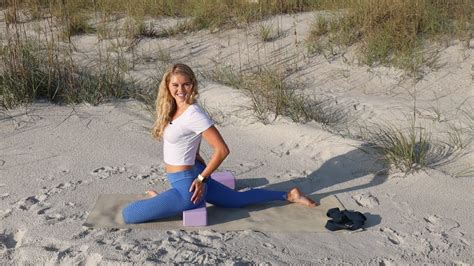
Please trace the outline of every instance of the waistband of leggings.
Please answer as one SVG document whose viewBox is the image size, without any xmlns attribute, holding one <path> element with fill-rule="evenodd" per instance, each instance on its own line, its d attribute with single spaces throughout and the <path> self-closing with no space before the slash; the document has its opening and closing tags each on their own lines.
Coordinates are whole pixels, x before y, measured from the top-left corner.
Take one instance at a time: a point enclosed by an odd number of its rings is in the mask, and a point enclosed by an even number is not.
<svg viewBox="0 0 474 266">
<path fill-rule="evenodd" d="M 193 179 L 197 177 L 197 169 L 195 164 L 191 169 L 181 171 L 172 173 L 166 173 L 167 178 L 170 183 L 174 183 L 185 179 Z"/>
</svg>

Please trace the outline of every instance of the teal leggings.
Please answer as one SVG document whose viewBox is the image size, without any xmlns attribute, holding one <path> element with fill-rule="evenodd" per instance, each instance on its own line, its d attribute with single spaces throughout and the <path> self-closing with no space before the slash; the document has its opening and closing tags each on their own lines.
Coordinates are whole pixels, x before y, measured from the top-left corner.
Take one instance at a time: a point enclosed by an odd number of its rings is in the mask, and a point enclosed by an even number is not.
<svg viewBox="0 0 474 266">
<path fill-rule="evenodd" d="M 205 201 L 217 206 L 231 208 L 238 208 L 253 204 L 276 200 L 287 200 L 286 192 L 282 191 L 275 191 L 260 189 L 251 189 L 247 191 L 239 192 L 229 188 L 211 178 L 205 183 L 204 194 L 200 201 L 195 204 L 192 203 L 191 197 L 194 192 L 188 192 L 193 181 L 206 166 L 197 160 L 192 169 L 187 170 L 174 173 L 167 173 L 168 180 L 171 184 L 172 188 L 161 193 L 154 197 L 133 202 L 124 208 L 122 213 L 125 223 L 130 224 L 147 222 L 175 215 L 187 210 L 205 206 Z"/>
</svg>

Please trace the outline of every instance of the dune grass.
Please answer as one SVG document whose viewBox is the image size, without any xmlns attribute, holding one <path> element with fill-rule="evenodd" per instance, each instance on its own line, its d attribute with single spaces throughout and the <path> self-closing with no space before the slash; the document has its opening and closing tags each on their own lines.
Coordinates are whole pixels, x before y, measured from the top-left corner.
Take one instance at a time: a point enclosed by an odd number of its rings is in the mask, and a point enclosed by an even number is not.
<svg viewBox="0 0 474 266">
<path fill-rule="evenodd" d="M 260 1 L 208 0 L 138 0 L 134 1 L 118 0 L 77 0 L 71 1 L 53 0 L 49 1 L 39 0 L 12 0 L 12 2 L 3 6 L 10 6 L 14 4 L 17 9 L 28 10 L 29 15 L 33 14 L 37 17 L 44 15 L 53 15 L 59 17 L 69 17 L 77 27 L 86 25 L 81 22 L 82 14 L 99 12 L 103 15 L 108 16 L 120 14 L 126 16 L 135 18 L 168 16 L 169 17 L 187 17 L 192 18 L 186 27 L 181 27 L 189 30 L 214 29 L 237 26 L 241 24 L 259 20 L 272 15 L 277 14 L 292 13 L 312 10 L 316 5 L 314 1 L 308 0 L 289 0 L 285 1 L 273 0 Z"/>
<path fill-rule="evenodd" d="M 431 134 L 422 127 L 416 126 L 414 122 L 407 128 L 403 128 L 395 126 L 389 123 L 373 125 L 369 128 L 365 128 L 365 134 L 364 138 L 368 141 L 369 146 L 373 148 L 379 154 L 383 156 L 383 158 L 388 164 L 405 172 L 421 169 L 429 164 L 428 160 L 430 151 L 432 152 L 432 144 Z"/>
<path fill-rule="evenodd" d="M 133 90 L 134 82 L 125 80 L 122 72 L 114 61 L 108 61 L 100 62 L 96 67 L 83 67 L 75 65 L 67 56 L 67 51 L 49 47 L 28 41 L 15 42 L 13 46 L 7 46 L 2 49 L 2 55 L 0 73 L 0 106 L 7 109 L 13 108 L 18 105 L 26 104 L 43 98 L 55 103 L 74 103 L 87 102 L 95 105 L 108 100 L 108 98 L 129 98 Z"/>
<path fill-rule="evenodd" d="M 251 104 L 248 108 L 252 110 L 256 118 L 261 122 L 265 124 L 270 123 L 279 116 L 284 116 L 289 117 L 293 122 L 304 123 L 311 121 L 315 121 L 330 128 L 346 120 L 348 113 L 343 107 L 336 106 L 330 98 L 317 97 L 304 95 L 302 91 L 304 84 L 298 82 L 287 76 L 283 70 L 286 67 L 264 67 L 252 72 L 244 73 L 233 67 L 226 65 L 221 66 L 216 63 L 217 67 L 201 74 L 205 78 L 240 90 L 251 99 Z"/>
<path fill-rule="evenodd" d="M 370 66 L 381 64 L 386 65 L 393 65 L 407 70 L 412 73 L 416 73 L 424 66 L 432 64 L 432 58 L 423 52 L 427 40 L 438 41 L 444 38 L 454 38 L 468 41 L 472 36 L 474 25 L 474 6 L 470 0 L 455 0 L 451 1 L 441 0 L 427 1 L 413 0 L 372 0 L 350 1 L 319 1 L 319 8 L 345 9 L 332 19 L 316 18 L 312 24 L 310 35 L 308 39 L 309 52 L 321 52 L 328 49 L 335 49 L 331 47 L 358 45 L 359 61 Z"/>
<path fill-rule="evenodd" d="M 363 141 L 367 143 L 367 147 L 372 148 L 389 166 L 407 173 L 429 167 L 435 168 L 449 163 L 468 154 L 466 148 L 471 144 L 474 139 L 473 131 L 467 126 L 462 126 L 458 123 L 453 124 L 449 124 L 443 132 L 437 132 L 436 139 L 429 128 L 417 124 L 417 118 L 416 115 L 405 120 L 410 121 L 408 126 L 400 125 L 396 125 L 392 122 L 379 123 L 361 127 L 361 136 Z M 474 171 L 473 166 L 469 166 L 454 174 L 454 176 L 466 176 Z"/>
<path fill-rule="evenodd" d="M 282 36 L 283 34 L 280 28 L 272 23 L 270 22 L 264 22 L 259 25 L 258 30 L 258 35 L 261 41 L 266 42 L 270 42 L 275 40 Z"/>
</svg>

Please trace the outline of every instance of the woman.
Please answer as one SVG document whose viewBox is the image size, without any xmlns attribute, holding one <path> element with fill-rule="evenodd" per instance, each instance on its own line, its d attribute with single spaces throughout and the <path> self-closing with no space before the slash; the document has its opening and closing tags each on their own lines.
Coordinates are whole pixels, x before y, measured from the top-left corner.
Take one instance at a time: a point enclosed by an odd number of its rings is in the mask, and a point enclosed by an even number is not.
<svg viewBox="0 0 474 266">
<path fill-rule="evenodd" d="M 189 66 L 182 64 L 175 64 L 168 69 L 160 83 L 156 106 L 157 117 L 152 131 L 153 137 L 164 140 L 164 158 L 166 174 L 172 188 L 159 194 L 155 191 L 147 191 L 149 198 L 131 203 L 122 212 L 125 223 L 140 223 L 155 220 L 174 215 L 186 210 L 204 206 L 205 202 L 222 207 L 241 207 L 252 204 L 275 200 L 286 200 L 312 207 L 316 206 L 315 202 L 304 196 L 298 188 L 294 188 L 287 192 L 258 189 L 253 189 L 242 192 L 237 192 L 210 178 L 211 173 L 218 167 L 229 154 L 229 149 L 210 119 L 195 102 L 198 92 L 198 87 L 195 75 Z M 207 165 L 199 153 L 200 144 L 203 137 L 213 149 L 213 155 Z"/>
</svg>

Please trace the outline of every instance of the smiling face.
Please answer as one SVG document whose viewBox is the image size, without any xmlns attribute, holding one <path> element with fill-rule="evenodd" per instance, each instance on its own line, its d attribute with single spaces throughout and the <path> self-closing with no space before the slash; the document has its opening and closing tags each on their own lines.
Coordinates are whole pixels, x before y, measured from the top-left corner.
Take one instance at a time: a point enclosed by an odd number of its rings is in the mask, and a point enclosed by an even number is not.
<svg viewBox="0 0 474 266">
<path fill-rule="evenodd" d="M 193 89 L 193 84 L 191 80 L 186 76 L 181 74 L 172 74 L 168 86 L 169 91 L 171 95 L 175 100 L 177 106 L 187 103 L 187 99 L 191 96 Z"/>
</svg>

